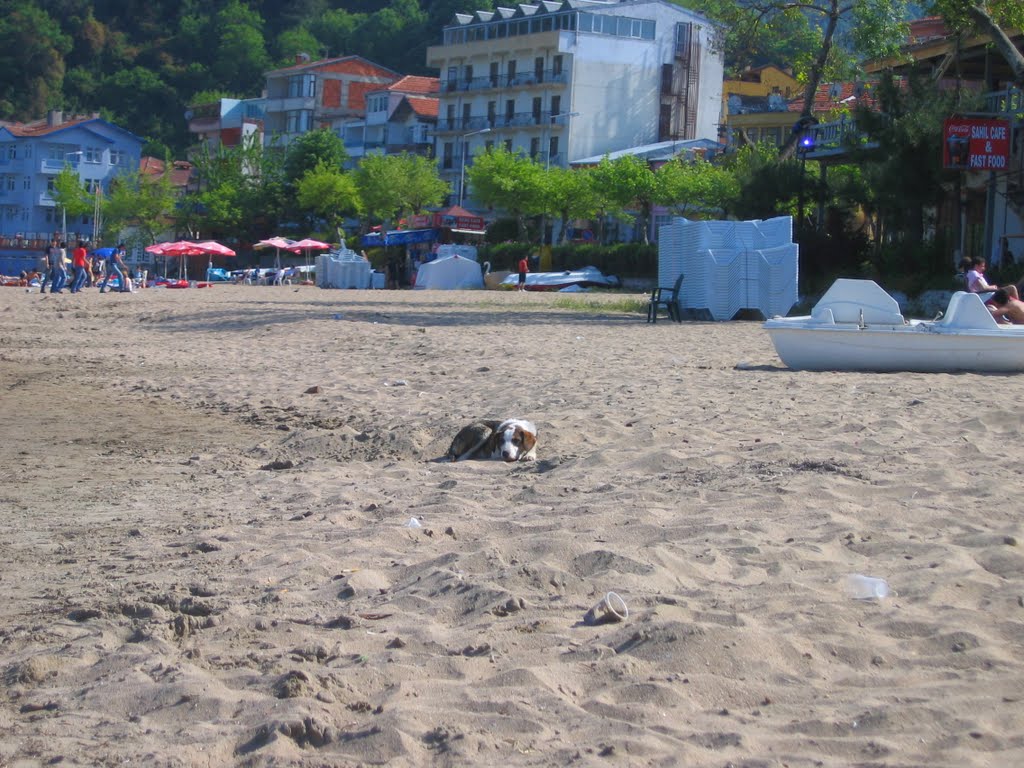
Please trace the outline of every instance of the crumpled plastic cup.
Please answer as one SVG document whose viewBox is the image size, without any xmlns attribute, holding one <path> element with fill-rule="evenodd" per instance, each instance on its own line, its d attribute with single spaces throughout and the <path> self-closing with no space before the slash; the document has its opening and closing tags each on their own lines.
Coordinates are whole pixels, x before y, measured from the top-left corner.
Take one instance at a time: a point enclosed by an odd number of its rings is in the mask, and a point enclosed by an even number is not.
<svg viewBox="0 0 1024 768">
<path fill-rule="evenodd" d="M 583 618 L 584 623 L 591 626 L 599 624 L 625 621 L 628 617 L 628 608 L 624 600 L 616 592 L 608 592 L 590 609 L 586 613 Z"/>
<path fill-rule="evenodd" d="M 848 574 L 844 580 L 844 590 L 849 598 L 862 600 L 873 599 L 882 600 L 891 594 L 890 587 L 884 579 L 858 574 Z"/>
</svg>

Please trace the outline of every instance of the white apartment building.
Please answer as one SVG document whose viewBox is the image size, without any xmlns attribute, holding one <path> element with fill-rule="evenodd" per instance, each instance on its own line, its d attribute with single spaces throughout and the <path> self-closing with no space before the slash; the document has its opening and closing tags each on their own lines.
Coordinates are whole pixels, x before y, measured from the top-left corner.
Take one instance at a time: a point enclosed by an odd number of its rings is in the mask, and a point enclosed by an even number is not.
<svg viewBox="0 0 1024 768">
<path fill-rule="evenodd" d="M 720 46 L 714 45 L 719 31 L 707 18 L 662 0 L 543 0 L 535 3 L 462 14 L 443 30 L 443 44 L 429 47 L 426 63 L 440 72 L 441 86 L 435 148 L 441 171 L 459 195 L 462 173 L 475 152 L 494 146 L 520 151 L 550 166 L 566 166 L 573 160 L 661 141 L 717 138 L 721 111 L 724 64 Z"/>
</svg>

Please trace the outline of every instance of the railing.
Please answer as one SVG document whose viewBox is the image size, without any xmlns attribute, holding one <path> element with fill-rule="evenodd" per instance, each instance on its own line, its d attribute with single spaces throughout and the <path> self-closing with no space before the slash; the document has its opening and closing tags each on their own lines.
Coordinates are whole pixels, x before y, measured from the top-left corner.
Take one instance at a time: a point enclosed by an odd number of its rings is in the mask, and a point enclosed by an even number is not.
<svg viewBox="0 0 1024 768">
<path fill-rule="evenodd" d="M 535 71 L 521 72 L 511 76 L 505 74 L 480 76 L 468 79 L 464 78 L 457 78 L 442 81 L 441 88 L 442 92 L 475 91 L 523 87 L 546 84 L 563 84 L 568 81 L 567 71 L 544 70 L 540 72 Z"/>
<path fill-rule="evenodd" d="M 74 170 L 78 168 L 80 163 L 80 157 L 76 156 L 75 157 L 63 159 L 44 159 L 40 161 L 40 173 L 58 173 L 64 169 L 65 165 L 69 166 Z"/>
<path fill-rule="evenodd" d="M 851 118 L 844 117 L 838 121 L 815 125 L 805 129 L 801 134 L 798 146 L 798 155 L 810 159 L 816 159 L 845 154 L 855 148 L 864 149 L 876 148 L 878 143 L 859 130 L 855 122 Z"/>
<path fill-rule="evenodd" d="M 44 192 L 39 194 L 38 205 L 50 207 L 56 206 L 56 201 L 49 192 Z"/>
<path fill-rule="evenodd" d="M 564 127 L 563 123 L 556 122 L 557 118 L 566 113 L 554 113 L 547 111 L 536 112 L 526 112 L 488 116 L 474 116 L 467 118 L 459 118 L 451 120 L 443 119 L 438 120 L 436 132 L 469 131 L 480 130 L 486 128 L 496 129 L 514 127 L 545 126 Z"/>
<path fill-rule="evenodd" d="M 1024 90 L 1011 86 L 1008 90 L 988 93 L 984 96 L 984 112 L 1020 117 L 1024 112 Z"/>
</svg>

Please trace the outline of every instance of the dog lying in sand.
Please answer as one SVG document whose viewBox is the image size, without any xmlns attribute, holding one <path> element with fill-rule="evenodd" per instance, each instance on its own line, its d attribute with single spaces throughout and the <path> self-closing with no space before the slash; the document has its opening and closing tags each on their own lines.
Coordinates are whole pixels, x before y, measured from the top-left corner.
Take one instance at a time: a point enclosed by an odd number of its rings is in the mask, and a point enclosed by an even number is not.
<svg viewBox="0 0 1024 768">
<path fill-rule="evenodd" d="M 451 461 L 460 461 L 475 457 L 479 458 L 500 459 L 506 462 L 531 461 L 536 459 L 537 441 L 537 429 L 533 423 L 526 420 L 514 418 L 502 421 L 494 420 L 484 420 L 472 423 L 460 430 L 453 440 L 446 456 Z"/>
</svg>

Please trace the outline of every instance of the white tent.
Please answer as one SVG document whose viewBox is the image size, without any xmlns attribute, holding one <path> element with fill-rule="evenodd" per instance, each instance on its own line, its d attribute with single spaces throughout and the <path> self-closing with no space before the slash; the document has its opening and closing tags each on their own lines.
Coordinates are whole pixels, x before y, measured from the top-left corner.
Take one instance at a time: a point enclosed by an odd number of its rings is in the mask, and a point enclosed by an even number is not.
<svg viewBox="0 0 1024 768">
<path fill-rule="evenodd" d="M 358 254 L 346 248 L 342 248 L 316 257 L 316 278 L 317 286 L 321 288 L 354 289 L 363 289 L 370 288 L 372 284 L 372 268 L 369 263 Z"/>
<path fill-rule="evenodd" d="M 437 289 L 448 290 L 471 289 L 480 289 L 484 287 L 484 283 L 481 268 L 477 262 L 457 255 L 436 259 L 420 266 L 417 273 L 415 288 L 420 289 Z"/>
</svg>

